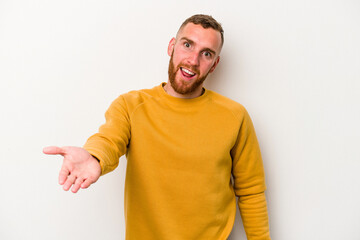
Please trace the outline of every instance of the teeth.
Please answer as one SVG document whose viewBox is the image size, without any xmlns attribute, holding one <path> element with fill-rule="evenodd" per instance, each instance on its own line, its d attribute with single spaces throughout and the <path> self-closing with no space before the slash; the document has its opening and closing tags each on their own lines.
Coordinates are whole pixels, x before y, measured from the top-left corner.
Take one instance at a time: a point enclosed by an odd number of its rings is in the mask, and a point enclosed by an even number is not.
<svg viewBox="0 0 360 240">
<path fill-rule="evenodd" d="M 182 69 L 183 71 L 188 74 L 193 76 L 194 75 L 196 74 L 187 69 L 183 68 Z"/>
</svg>

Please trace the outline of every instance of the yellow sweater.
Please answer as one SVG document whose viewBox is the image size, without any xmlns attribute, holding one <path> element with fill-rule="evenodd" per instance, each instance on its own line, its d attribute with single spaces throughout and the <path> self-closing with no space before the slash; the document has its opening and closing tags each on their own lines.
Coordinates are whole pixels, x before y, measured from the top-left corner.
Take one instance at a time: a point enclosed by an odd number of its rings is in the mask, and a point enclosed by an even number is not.
<svg viewBox="0 0 360 240">
<path fill-rule="evenodd" d="M 263 167 L 259 147 L 251 120 L 243 106 L 210 90 L 206 90 L 202 96 L 192 99 L 182 99 L 173 97 L 167 94 L 162 87 L 164 84 L 150 89 L 135 91 L 122 95 L 113 102 L 106 113 L 106 123 L 100 127 L 99 132 L 89 138 L 84 147 L 93 155 L 99 159 L 103 175 L 117 168 L 120 155 L 127 154 L 127 166 L 125 188 L 125 204 L 126 240 L 226 240 L 231 231 L 234 223 L 236 209 L 236 196 L 240 196 L 238 202 L 248 240 L 269 240 L 268 218 L 265 195 L 265 185 Z"/>
</svg>

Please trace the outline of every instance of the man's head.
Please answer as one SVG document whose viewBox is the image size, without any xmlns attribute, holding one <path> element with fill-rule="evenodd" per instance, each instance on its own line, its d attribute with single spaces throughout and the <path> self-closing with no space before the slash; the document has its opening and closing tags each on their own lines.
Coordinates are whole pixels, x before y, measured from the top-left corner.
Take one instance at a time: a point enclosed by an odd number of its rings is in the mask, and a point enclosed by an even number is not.
<svg viewBox="0 0 360 240">
<path fill-rule="evenodd" d="M 201 25 L 204 29 L 211 28 L 219 32 L 221 36 L 221 47 L 223 46 L 224 40 L 224 31 L 220 23 L 217 22 L 212 16 L 208 15 L 196 14 L 198 15 L 194 15 L 185 20 L 180 27 L 178 33 L 179 33 L 181 29 L 189 23 L 192 23 L 197 25 Z"/>
<path fill-rule="evenodd" d="M 224 41 L 223 30 L 220 24 L 210 16 L 206 15 L 195 15 L 184 21 L 177 34 L 176 38 L 171 39 L 168 48 L 168 53 L 171 58 L 169 64 L 169 80 L 166 89 L 170 95 L 185 98 L 192 98 L 201 95 L 202 89 L 202 85 L 208 74 L 214 71 L 220 59 L 219 55 Z"/>
</svg>

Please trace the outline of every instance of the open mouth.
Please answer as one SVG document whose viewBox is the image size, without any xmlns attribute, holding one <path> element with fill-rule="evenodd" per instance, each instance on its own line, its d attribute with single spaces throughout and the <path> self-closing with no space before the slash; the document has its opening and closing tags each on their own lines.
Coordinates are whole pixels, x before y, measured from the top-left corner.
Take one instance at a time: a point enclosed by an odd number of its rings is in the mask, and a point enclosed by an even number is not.
<svg viewBox="0 0 360 240">
<path fill-rule="evenodd" d="M 195 76 L 197 74 L 193 72 L 188 69 L 181 67 L 180 68 L 181 72 L 184 77 L 189 79 Z"/>
</svg>

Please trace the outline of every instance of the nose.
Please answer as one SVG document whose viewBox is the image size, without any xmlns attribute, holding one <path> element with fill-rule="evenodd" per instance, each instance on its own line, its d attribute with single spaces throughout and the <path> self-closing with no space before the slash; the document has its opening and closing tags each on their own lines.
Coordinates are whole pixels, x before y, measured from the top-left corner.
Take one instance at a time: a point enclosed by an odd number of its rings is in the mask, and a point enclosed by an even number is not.
<svg viewBox="0 0 360 240">
<path fill-rule="evenodd" d="M 198 53 L 192 52 L 194 53 L 190 53 L 187 59 L 188 64 L 192 65 L 193 66 L 199 66 L 199 57 Z"/>
</svg>

